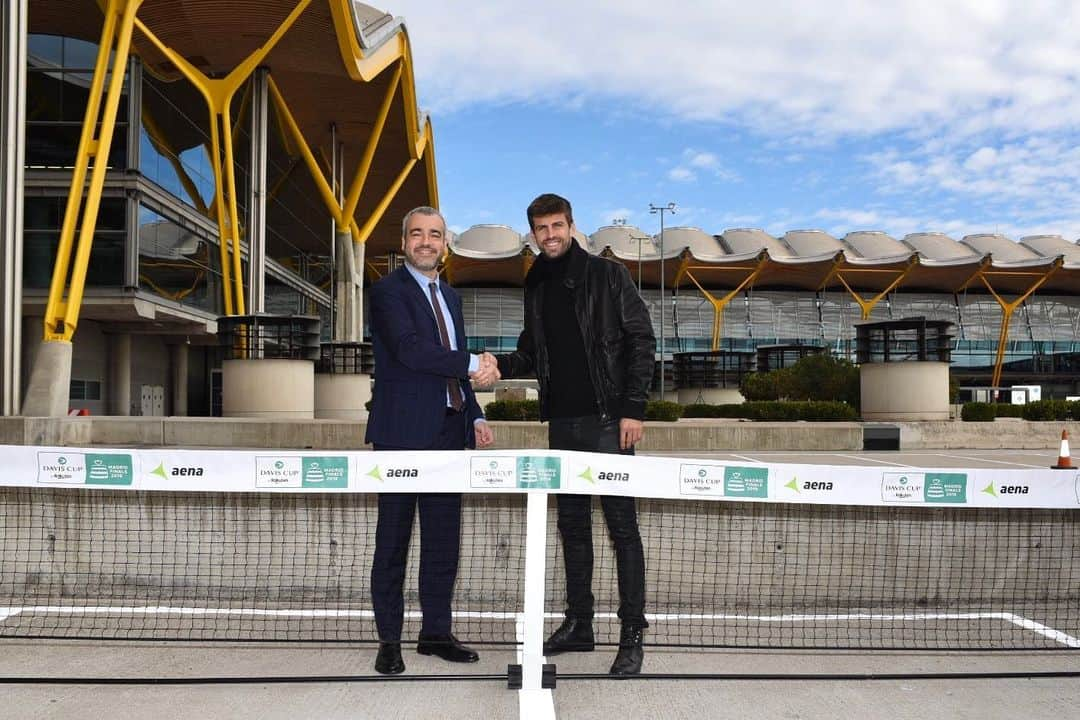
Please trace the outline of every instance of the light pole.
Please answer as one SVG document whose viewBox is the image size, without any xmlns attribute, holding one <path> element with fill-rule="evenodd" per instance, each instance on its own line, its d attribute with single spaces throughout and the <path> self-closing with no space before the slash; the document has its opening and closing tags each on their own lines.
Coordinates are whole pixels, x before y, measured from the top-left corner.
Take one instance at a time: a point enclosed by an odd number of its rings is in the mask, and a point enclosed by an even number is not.
<svg viewBox="0 0 1080 720">
<path fill-rule="evenodd" d="M 649 209 L 650 214 L 660 214 L 660 244 L 659 248 L 660 256 L 660 340 L 659 344 L 660 358 L 660 401 L 664 402 L 666 381 L 665 364 L 665 340 L 664 317 L 665 294 L 664 257 L 664 213 L 674 214 L 676 210 L 676 205 L 673 201 L 664 206 L 656 206 L 650 202 Z"/>
</svg>

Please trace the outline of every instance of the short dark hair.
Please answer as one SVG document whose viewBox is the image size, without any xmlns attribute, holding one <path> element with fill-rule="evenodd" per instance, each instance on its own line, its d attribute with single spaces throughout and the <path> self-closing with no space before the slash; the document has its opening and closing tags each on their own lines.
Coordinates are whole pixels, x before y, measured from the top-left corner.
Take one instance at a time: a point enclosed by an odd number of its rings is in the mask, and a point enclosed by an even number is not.
<svg viewBox="0 0 1080 720">
<path fill-rule="evenodd" d="M 530 228 L 533 228 L 534 217 L 558 214 L 564 214 L 569 224 L 573 224 L 572 208 L 568 200 L 558 195 L 551 193 L 545 193 L 534 199 L 527 208 L 527 216 Z"/>
</svg>

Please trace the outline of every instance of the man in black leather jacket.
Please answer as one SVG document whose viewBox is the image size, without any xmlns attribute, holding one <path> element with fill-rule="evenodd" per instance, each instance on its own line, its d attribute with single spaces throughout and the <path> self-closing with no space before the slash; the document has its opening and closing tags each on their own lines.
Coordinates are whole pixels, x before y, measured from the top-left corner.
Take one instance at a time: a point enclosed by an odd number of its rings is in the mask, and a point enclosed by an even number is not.
<svg viewBox="0 0 1080 720">
<path fill-rule="evenodd" d="M 644 411 L 654 366 L 655 340 L 649 313 L 624 265 L 589 254 L 574 241 L 571 203 L 556 194 L 537 196 L 526 212 L 541 253 L 526 278 L 524 327 L 515 352 L 497 357 L 502 378 L 537 375 L 542 420 L 549 421 L 549 446 L 553 449 L 632 454 L 643 433 Z M 593 559 L 590 495 L 558 495 L 558 525 L 564 549 L 567 589 L 565 621 L 544 644 L 545 655 L 594 650 L 592 577 Z M 643 631 L 648 625 L 644 613 L 644 555 L 638 527 L 634 497 L 601 496 L 601 505 L 615 550 L 620 602 L 618 613 L 622 626 L 619 649 L 610 672 L 616 675 L 639 674 L 643 658 Z"/>
</svg>

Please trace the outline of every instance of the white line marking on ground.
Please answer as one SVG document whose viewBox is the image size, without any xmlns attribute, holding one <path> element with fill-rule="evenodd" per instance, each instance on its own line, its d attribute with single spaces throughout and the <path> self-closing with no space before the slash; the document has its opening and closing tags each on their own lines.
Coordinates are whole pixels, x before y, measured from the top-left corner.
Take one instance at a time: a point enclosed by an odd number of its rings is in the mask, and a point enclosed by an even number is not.
<svg viewBox="0 0 1080 720">
<path fill-rule="evenodd" d="M 732 457 L 749 462 L 762 463 L 768 462 L 760 459 L 742 455 L 732 453 L 731 456 Z"/>
<path fill-rule="evenodd" d="M 867 457 L 855 454 L 850 454 L 832 453 L 833 456 L 871 462 L 891 467 L 912 468 L 917 468 L 917 466 L 908 465 L 890 461 L 879 460 L 875 458 Z"/>
<path fill-rule="evenodd" d="M 957 459 L 974 460 L 982 462 L 1021 467 L 1026 468 L 1033 468 L 1037 469 L 1047 467 L 1043 465 L 1036 465 L 996 460 L 984 457 L 974 457 L 962 455 L 957 455 L 946 453 L 919 453 L 919 455 L 934 457 L 945 457 Z"/>
<path fill-rule="evenodd" d="M 1048 638 L 1072 648 L 1080 648 L 1080 642 L 1077 638 L 1047 626 L 1017 615 L 1009 613 L 1002 613 L 1001 617 L 1025 629 L 1031 630 Z"/>
<path fill-rule="evenodd" d="M 0 607 L 0 622 L 11 616 L 18 615 L 22 610 L 22 608 L 16 607 Z"/>
</svg>

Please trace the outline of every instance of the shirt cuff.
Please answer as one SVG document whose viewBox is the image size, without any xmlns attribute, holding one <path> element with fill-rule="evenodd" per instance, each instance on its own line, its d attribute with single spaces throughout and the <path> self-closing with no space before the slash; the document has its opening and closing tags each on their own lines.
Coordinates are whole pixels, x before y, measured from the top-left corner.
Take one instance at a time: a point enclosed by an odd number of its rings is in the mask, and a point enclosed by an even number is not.
<svg viewBox="0 0 1080 720">
<path fill-rule="evenodd" d="M 474 426 L 478 423 L 482 422 L 486 422 L 486 418 L 482 416 L 477 418 L 473 419 Z"/>
<path fill-rule="evenodd" d="M 475 354 L 469 354 L 468 374 L 471 374 L 479 370 L 480 364 L 480 357 Z"/>
</svg>

